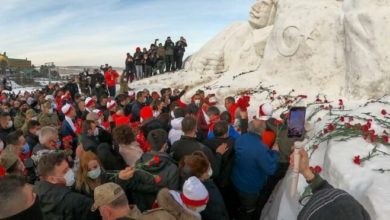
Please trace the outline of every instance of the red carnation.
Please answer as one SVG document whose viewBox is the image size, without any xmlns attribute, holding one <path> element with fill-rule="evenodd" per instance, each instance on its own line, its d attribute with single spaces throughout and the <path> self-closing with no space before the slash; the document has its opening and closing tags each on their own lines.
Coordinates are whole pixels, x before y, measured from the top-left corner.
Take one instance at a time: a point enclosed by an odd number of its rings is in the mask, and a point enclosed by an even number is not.
<svg viewBox="0 0 390 220">
<path fill-rule="evenodd" d="M 341 122 L 344 122 L 345 121 L 345 117 L 343 116 L 341 116 L 340 119 Z"/>
<path fill-rule="evenodd" d="M 316 102 L 322 102 L 322 100 L 318 98 L 317 97 Z"/>
<path fill-rule="evenodd" d="M 353 160 L 353 161 L 356 165 L 360 165 L 361 163 L 361 161 L 360 156 L 355 156 Z"/>
<path fill-rule="evenodd" d="M 273 89 L 272 94 L 275 95 L 276 93 L 275 89 L 274 91 Z"/>
<path fill-rule="evenodd" d="M 328 103 L 330 102 L 326 99 L 325 98 L 324 103 Z"/>
<path fill-rule="evenodd" d="M 240 98 L 237 102 L 238 108 L 239 106 L 241 110 L 245 112 L 250 105 L 249 103 L 250 101 L 250 96 L 244 96 Z"/>
<path fill-rule="evenodd" d="M 339 99 L 339 106 L 343 106 L 344 104 L 343 105 L 343 100 L 341 99 Z"/>
<path fill-rule="evenodd" d="M 346 127 L 349 129 L 353 127 L 352 126 L 350 123 L 346 123 Z"/>
<path fill-rule="evenodd" d="M 319 174 L 320 172 L 321 174 L 322 168 L 321 167 L 317 165 L 317 166 L 314 167 L 314 172 Z"/>
<path fill-rule="evenodd" d="M 382 138 L 382 142 L 387 144 L 389 141 L 389 137 L 387 135 L 383 135 Z"/>
<path fill-rule="evenodd" d="M 384 109 L 382 109 L 381 112 L 382 115 L 386 115 L 387 113 L 388 112 Z"/>
<path fill-rule="evenodd" d="M 161 181 L 161 177 L 159 175 L 155 175 L 154 178 L 155 183 L 159 184 Z"/>
<path fill-rule="evenodd" d="M 331 132 L 335 130 L 335 126 L 333 124 L 329 124 L 327 127 L 327 129 L 330 133 Z"/>
<path fill-rule="evenodd" d="M 153 159 L 156 166 L 157 165 L 160 163 L 160 159 L 159 156 L 155 155 Z"/>
</svg>

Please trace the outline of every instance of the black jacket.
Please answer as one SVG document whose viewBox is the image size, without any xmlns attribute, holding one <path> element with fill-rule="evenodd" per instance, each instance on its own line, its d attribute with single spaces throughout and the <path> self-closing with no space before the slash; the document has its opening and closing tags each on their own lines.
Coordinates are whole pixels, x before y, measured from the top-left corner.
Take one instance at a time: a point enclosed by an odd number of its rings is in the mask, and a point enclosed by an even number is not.
<svg viewBox="0 0 390 220">
<path fill-rule="evenodd" d="M 150 174 L 157 175 L 161 177 L 161 181 L 157 185 L 159 189 L 164 188 L 168 188 L 172 190 L 178 190 L 179 186 L 178 169 L 174 162 L 172 158 L 170 158 L 168 154 L 160 152 L 150 152 L 143 154 L 141 158 L 137 162 L 137 166 L 147 163 L 153 159 L 155 155 L 159 157 L 160 160 L 158 164 L 154 164 L 151 166 L 143 166 L 142 169 Z M 133 195 L 137 201 L 138 208 L 143 211 L 150 209 L 155 201 L 157 196 L 157 192 L 145 193 L 147 192 L 134 192 Z"/>
<path fill-rule="evenodd" d="M 6 129 L 0 128 L 0 138 L 2 142 L 3 140 L 4 146 L 5 148 L 7 144 L 6 143 L 6 138 L 8 134 L 15 130 L 13 127 L 12 128 Z"/>
<path fill-rule="evenodd" d="M 70 188 L 63 186 L 56 185 L 45 181 L 39 181 L 34 185 L 34 190 L 38 197 L 43 215 L 44 215 L 44 219 L 57 220 L 72 220 L 95 219 L 99 219 L 98 212 L 94 213 L 90 211 L 93 203 L 92 199 L 80 194 L 73 192 Z"/>
<path fill-rule="evenodd" d="M 211 179 L 209 179 L 202 182 L 209 193 L 209 200 L 207 204 L 206 208 L 202 213 L 201 211 L 202 220 L 229 220 L 229 216 L 222 196 L 219 190 L 215 184 Z"/>
<path fill-rule="evenodd" d="M 171 154 L 176 162 L 179 162 L 184 156 L 191 155 L 193 152 L 198 151 L 202 151 L 207 157 L 211 165 L 213 172 L 213 177 L 218 176 L 219 174 L 219 170 L 221 163 L 222 156 L 218 153 L 214 155 L 210 149 L 200 142 L 198 142 L 196 138 L 185 136 L 183 135 L 180 140 L 177 141 L 172 145 L 171 150 Z"/>
<path fill-rule="evenodd" d="M 231 138 L 211 138 L 213 139 L 208 139 L 204 141 L 204 143 L 215 155 L 216 153 L 217 155 L 216 150 L 221 144 L 226 143 L 227 143 L 228 150 L 222 155 L 222 157 L 219 175 L 215 177 L 214 178 L 215 183 L 216 182 L 219 187 L 225 187 L 229 185 L 230 181 L 230 177 L 233 167 L 234 160 L 235 156 L 234 146 L 235 144 L 235 140 Z"/>
<path fill-rule="evenodd" d="M 135 101 L 132 106 L 131 114 L 132 114 L 131 118 L 131 122 L 140 121 L 140 110 L 146 105 L 143 103 L 141 103 L 137 101 Z"/>
</svg>

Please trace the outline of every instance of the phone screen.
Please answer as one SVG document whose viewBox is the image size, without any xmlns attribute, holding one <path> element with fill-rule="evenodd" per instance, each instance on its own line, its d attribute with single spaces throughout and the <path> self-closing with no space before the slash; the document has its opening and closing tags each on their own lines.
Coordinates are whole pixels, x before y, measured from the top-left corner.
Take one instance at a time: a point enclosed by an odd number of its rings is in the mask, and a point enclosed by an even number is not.
<svg viewBox="0 0 390 220">
<path fill-rule="evenodd" d="M 304 107 L 292 107 L 290 111 L 290 115 L 288 123 L 288 137 L 291 138 L 300 138 L 303 136 L 304 130 L 305 120 L 306 108 Z"/>
</svg>

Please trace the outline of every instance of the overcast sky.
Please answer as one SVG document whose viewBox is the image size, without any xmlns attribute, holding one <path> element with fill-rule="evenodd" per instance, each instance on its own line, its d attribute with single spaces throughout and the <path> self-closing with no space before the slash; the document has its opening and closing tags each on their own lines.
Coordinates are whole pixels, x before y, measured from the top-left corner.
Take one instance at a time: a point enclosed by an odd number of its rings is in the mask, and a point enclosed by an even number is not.
<svg viewBox="0 0 390 220">
<path fill-rule="evenodd" d="M 184 36 L 188 41 L 187 55 L 197 50 L 210 39 L 233 22 L 247 20 L 250 8 L 255 0 L 57 0 L 0 0 L 0 52 L 7 51 L 8 56 L 15 58 L 29 58 L 36 66 L 48 62 L 54 62 L 58 66 L 73 65 L 100 65 L 106 63 L 119 67 L 124 65 L 124 55 L 128 52 L 133 53 L 137 46 L 148 48 L 155 39 L 165 40 L 167 36 L 171 36 L 175 42 L 180 36 Z"/>
</svg>

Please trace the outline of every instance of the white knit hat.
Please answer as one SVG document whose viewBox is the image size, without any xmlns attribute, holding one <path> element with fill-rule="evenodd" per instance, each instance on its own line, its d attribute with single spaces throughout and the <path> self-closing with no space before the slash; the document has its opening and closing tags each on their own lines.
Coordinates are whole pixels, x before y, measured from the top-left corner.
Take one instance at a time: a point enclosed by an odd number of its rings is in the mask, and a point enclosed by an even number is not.
<svg viewBox="0 0 390 220">
<path fill-rule="evenodd" d="M 206 188 L 205 187 L 197 177 L 193 176 L 188 179 L 185 182 L 183 186 L 183 190 L 180 196 L 184 204 L 195 207 L 202 206 L 207 204 L 209 199 L 209 194 Z"/>
<path fill-rule="evenodd" d="M 109 109 L 109 110 L 115 107 L 116 106 L 116 102 L 113 100 L 111 100 L 107 102 L 107 109 Z"/>
<path fill-rule="evenodd" d="M 69 104 L 65 104 L 61 109 L 62 112 L 64 112 L 62 113 L 66 115 L 69 114 L 70 110 L 71 112 L 72 107 L 73 106 Z"/>
<path fill-rule="evenodd" d="M 87 97 L 85 101 L 85 105 L 88 109 L 94 102 L 94 99 L 90 98 L 92 97 Z"/>
<path fill-rule="evenodd" d="M 263 121 L 267 120 L 272 117 L 273 109 L 273 108 L 270 103 L 265 103 L 261 105 L 260 104 L 259 111 L 259 119 L 261 120 L 265 120 Z"/>
</svg>

